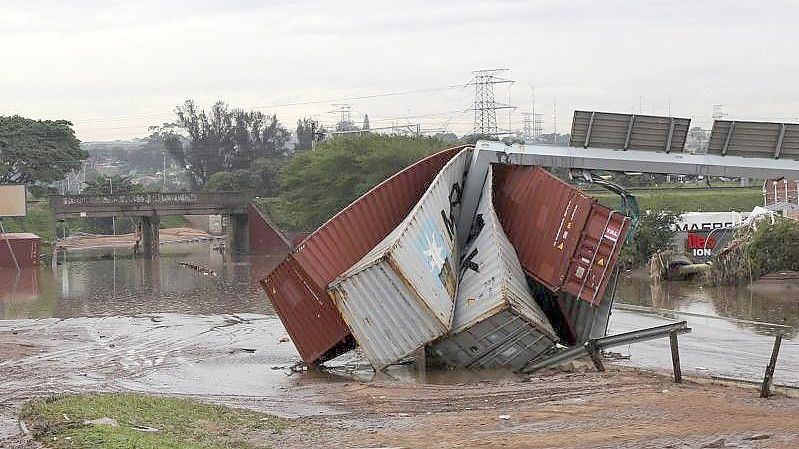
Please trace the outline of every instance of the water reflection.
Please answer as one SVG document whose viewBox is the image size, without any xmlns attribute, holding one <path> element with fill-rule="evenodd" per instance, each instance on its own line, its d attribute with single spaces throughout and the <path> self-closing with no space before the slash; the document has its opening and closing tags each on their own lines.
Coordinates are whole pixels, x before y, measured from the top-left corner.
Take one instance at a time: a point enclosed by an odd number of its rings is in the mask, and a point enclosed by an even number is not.
<svg viewBox="0 0 799 449">
<path fill-rule="evenodd" d="M 185 244 L 164 245 L 160 259 L 151 260 L 136 258 L 129 251 L 109 249 L 74 252 L 62 257 L 54 270 L 48 265 L 25 269 L 19 273 L 14 270 L 0 269 L 0 319 L 55 317 L 61 318 L 143 314 L 170 312 L 196 314 L 251 313 L 274 314 L 257 282 L 283 258 L 278 255 L 228 256 L 214 249 L 210 243 L 189 243 Z M 215 275 L 207 274 L 179 264 L 185 262 L 210 269 Z"/>
<path fill-rule="evenodd" d="M 792 326 L 793 330 L 786 333 L 789 337 L 796 336 L 799 325 L 799 291 L 795 289 L 786 289 L 779 292 L 765 292 L 745 287 L 711 287 L 689 282 L 672 282 L 650 283 L 649 278 L 639 273 L 629 273 L 620 280 L 616 303 L 621 303 L 646 306 L 661 309 L 678 310 L 687 312 L 745 320 L 780 324 Z M 772 335 L 775 331 L 774 327 L 737 323 L 739 327 L 764 335 Z"/>
</svg>

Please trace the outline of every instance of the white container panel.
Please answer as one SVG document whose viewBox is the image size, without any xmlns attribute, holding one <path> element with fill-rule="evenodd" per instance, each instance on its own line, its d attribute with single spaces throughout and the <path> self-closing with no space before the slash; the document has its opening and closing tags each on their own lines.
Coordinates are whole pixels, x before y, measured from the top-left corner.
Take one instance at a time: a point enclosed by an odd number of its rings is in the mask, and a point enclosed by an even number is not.
<svg viewBox="0 0 799 449">
<path fill-rule="evenodd" d="M 544 313 L 530 294 L 521 264 L 494 211 L 492 196 L 492 177 L 489 172 L 478 207 L 476 220 L 482 220 L 483 225 L 476 238 L 468 244 L 464 254 L 465 263 L 462 269 L 451 334 L 432 345 L 433 358 L 445 364 L 463 367 L 504 367 L 519 369 L 532 359 L 552 348 L 557 339 L 556 335 Z"/>
<path fill-rule="evenodd" d="M 387 260 L 380 260 L 359 273 L 333 291 L 336 304 L 355 338 L 374 367 L 378 370 L 409 355 L 420 346 L 420 342 L 430 341 L 446 331 L 446 327 L 423 307 L 417 294 L 410 289 L 408 284 L 395 270 Z"/>
</svg>

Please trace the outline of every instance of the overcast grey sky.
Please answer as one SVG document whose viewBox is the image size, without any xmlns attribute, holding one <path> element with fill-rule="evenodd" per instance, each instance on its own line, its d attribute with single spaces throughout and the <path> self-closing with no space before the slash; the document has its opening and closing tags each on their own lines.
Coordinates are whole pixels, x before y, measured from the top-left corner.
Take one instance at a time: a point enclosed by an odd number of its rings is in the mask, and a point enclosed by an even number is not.
<svg viewBox="0 0 799 449">
<path fill-rule="evenodd" d="M 629 112 L 642 107 L 643 113 L 671 114 L 694 118 L 694 124 L 709 126 L 713 103 L 723 103 L 726 112 L 739 119 L 799 121 L 799 89 L 796 82 L 799 1 L 450 1 L 249 1 L 245 0 L 129 1 L 0 1 L 0 115 L 17 114 L 29 117 L 72 120 L 80 140 L 114 140 L 146 135 L 147 126 L 170 120 L 175 105 L 190 97 L 205 106 L 220 98 L 235 107 L 257 108 L 277 116 L 291 128 L 299 116 L 312 115 L 330 124 L 336 120 L 329 112 L 334 99 L 428 89 L 432 92 L 351 100 L 355 119 L 368 112 L 373 126 L 421 121 L 425 128 L 447 127 L 460 134 L 471 129 L 472 88 L 446 88 L 468 82 L 474 69 L 506 67 L 514 86 L 497 88 L 497 98 L 521 106 L 512 116 L 513 127 L 521 127 L 520 111 L 530 109 L 530 86 L 536 85 L 536 112 L 544 112 L 544 130 L 552 131 L 553 99 L 557 98 L 558 132 L 567 132 L 574 108 Z M 319 103 L 289 106 L 284 104 L 314 101 Z M 499 122 L 508 123 L 504 112 Z"/>
</svg>

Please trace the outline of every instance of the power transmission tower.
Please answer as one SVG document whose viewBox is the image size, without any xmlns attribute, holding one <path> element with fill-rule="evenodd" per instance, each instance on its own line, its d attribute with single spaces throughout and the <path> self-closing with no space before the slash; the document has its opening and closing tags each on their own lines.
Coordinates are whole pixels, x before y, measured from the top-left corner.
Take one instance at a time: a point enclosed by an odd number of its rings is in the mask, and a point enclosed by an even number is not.
<svg viewBox="0 0 799 449">
<path fill-rule="evenodd" d="M 355 129 L 354 123 L 352 122 L 351 109 L 351 105 L 344 103 L 342 104 L 332 104 L 337 108 L 331 112 L 340 114 L 340 118 L 338 123 L 336 125 L 336 131 L 351 131 Z"/>
<path fill-rule="evenodd" d="M 712 118 L 715 120 L 719 120 L 727 116 L 728 115 L 722 111 L 723 104 L 714 104 L 713 107 L 713 113 Z"/>
<path fill-rule="evenodd" d="M 522 112 L 523 122 L 523 136 L 525 141 L 529 140 L 533 138 L 533 127 L 532 112 Z"/>
<path fill-rule="evenodd" d="M 497 124 L 496 111 L 499 109 L 511 109 L 515 107 L 508 104 L 503 104 L 495 102 L 494 89 L 495 84 L 512 84 L 514 81 L 498 77 L 497 74 L 507 71 L 509 69 L 491 69 L 487 70 L 480 70 L 473 72 L 474 78 L 467 84 L 475 86 L 475 94 L 473 110 L 474 112 L 474 120 L 473 133 L 478 134 L 496 137 L 500 134 Z"/>
<path fill-rule="evenodd" d="M 533 138 L 540 138 L 543 133 L 543 113 L 533 113 Z"/>
</svg>

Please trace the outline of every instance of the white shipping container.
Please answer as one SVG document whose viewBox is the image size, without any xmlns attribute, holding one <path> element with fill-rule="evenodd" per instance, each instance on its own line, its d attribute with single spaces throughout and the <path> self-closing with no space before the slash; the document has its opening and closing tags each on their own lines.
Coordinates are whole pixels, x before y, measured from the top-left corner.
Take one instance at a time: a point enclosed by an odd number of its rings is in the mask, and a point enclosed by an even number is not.
<svg viewBox="0 0 799 449">
<path fill-rule="evenodd" d="M 337 307 L 356 340 L 375 369 L 379 370 L 408 356 L 414 351 L 450 330 L 457 287 L 459 252 L 455 243 L 457 234 L 456 225 L 460 208 L 460 199 L 466 165 L 472 149 L 465 149 L 447 163 L 403 222 L 349 270 L 329 285 L 329 290 Z"/>
<path fill-rule="evenodd" d="M 687 212 L 680 215 L 673 226 L 679 232 L 693 232 L 710 231 L 716 229 L 720 229 L 731 228 L 741 223 L 747 214 L 732 211 L 730 212 Z"/>
<path fill-rule="evenodd" d="M 492 174 L 489 170 L 470 235 L 474 236 L 471 241 L 467 242 L 455 307 L 453 325 L 450 334 L 432 344 L 429 352 L 434 362 L 451 366 L 473 368 L 494 368 L 499 367 L 519 369 L 532 360 L 552 349 L 558 339 L 546 316 L 530 293 L 524 272 L 514 248 L 508 239 L 495 212 L 492 197 Z"/>
</svg>

